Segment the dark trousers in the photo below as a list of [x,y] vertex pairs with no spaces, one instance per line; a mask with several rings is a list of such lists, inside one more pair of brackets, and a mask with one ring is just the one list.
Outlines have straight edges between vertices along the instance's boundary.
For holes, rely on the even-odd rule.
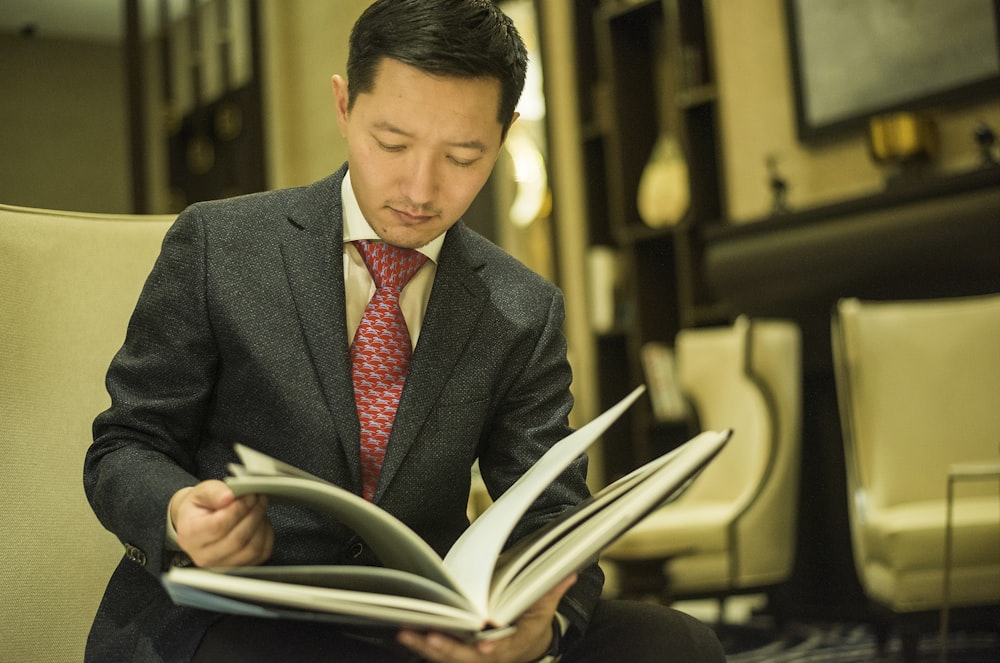
[[[563,663],[611,663],[622,661],[634,663],[725,663],[725,657],[721,644],[711,628],[684,613],[654,604],[632,601],[602,600],[598,605],[583,639],[571,646],[562,658]],[[329,625],[304,622],[227,617],[210,629],[193,659],[195,663],[261,663],[285,661],[339,663],[415,663],[420,660],[389,638],[382,640],[364,640],[349,636]]]

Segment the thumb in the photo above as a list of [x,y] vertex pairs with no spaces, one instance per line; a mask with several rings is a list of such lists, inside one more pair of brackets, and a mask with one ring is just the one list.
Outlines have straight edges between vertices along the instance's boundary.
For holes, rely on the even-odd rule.
[[212,511],[218,510],[224,508],[232,503],[236,499],[232,491],[227,484],[222,481],[216,480],[207,480],[195,485],[190,496],[194,504],[201,508]]
[[565,579],[546,593],[530,610],[530,612],[549,613],[553,613],[558,605],[563,596],[575,583],[578,575],[574,573]]
[[559,584],[551,590],[547,596],[553,597],[553,602],[558,604],[562,597],[577,581],[577,574],[575,573],[566,578]]

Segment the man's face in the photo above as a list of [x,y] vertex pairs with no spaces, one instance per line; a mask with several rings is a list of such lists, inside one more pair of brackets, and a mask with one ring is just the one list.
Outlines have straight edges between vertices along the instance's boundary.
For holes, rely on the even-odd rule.
[[486,181],[502,148],[502,125],[497,119],[501,84],[495,79],[470,79],[433,76],[388,57],[380,63],[372,92],[359,94],[349,113],[347,84],[339,75],[332,78],[340,130],[347,143],[352,186],[363,214],[383,241],[399,246],[417,249],[449,229],[467,209]]

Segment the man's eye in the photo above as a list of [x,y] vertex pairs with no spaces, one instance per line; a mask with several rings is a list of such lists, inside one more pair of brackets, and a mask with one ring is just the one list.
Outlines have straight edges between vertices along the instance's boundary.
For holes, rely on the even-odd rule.
[[376,141],[379,147],[383,150],[387,152],[399,152],[406,148],[404,147],[406,146],[400,145],[387,144],[380,141]]
[[470,160],[466,160],[460,159],[453,157],[447,157],[451,162],[456,165],[464,168],[472,166],[477,161],[476,159]]

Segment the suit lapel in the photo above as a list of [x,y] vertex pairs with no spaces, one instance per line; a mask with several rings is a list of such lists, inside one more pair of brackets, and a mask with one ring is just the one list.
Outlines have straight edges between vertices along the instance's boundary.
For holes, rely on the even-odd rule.
[[437,402],[440,392],[455,369],[463,349],[475,331],[477,323],[488,297],[485,288],[476,272],[482,266],[475,263],[466,248],[464,238],[465,229],[460,222],[449,231],[439,257],[437,271],[419,339],[414,353],[396,415],[374,500],[378,501],[386,486],[391,482]]
[[307,346],[334,421],[355,488],[360,488],[359,427],[350,372],[350,360],[347,340],[345,294],[342,254],[342,212],[340,188],[346,168],[342,169],[335,174],[307,188],[300,204],[289,212],[289,221],[296,229],[282,241],[281,252],[288,281]]
[[[354,398],[347,330],[342,253],[343,222],[340,189],[346,167],[333,175],[307,188],[301,200],[288,214],[289,221],[294,230],[285,236],[281,249],[286,274],[308,350],[334,421],[353,482],[351,489],[360,490],[360,430]],[[460,222],[450,230],[442,247],[431,295],[396,416],[375,498],[376,502],[394,477],[437,402],[440,392],[455,369],[464,347],[473,333],[487,299],[486,289],[475,272],[482,266],[473,259],[465,244],[464,235],[467,231]]]

